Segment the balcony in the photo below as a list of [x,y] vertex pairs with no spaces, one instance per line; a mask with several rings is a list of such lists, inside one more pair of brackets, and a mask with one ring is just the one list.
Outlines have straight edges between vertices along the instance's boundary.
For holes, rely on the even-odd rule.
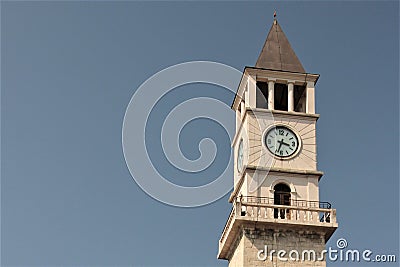
[[254,222],[275,228],[286,227],[296,228],[297,227],[304,230],[304,226],[308,226],[308,228],[318,230],[326,233],[326,239],[327,241],[337,227],[336,216],[336,210],[331,208],[331,204],[326,202],[295,200],[291,200],[289,205],[276,205],[273,198],[243,196],[237,198],[233,205],[231,212],[222,233],[219,243],[219,249],[218,258],[223,259],[227,259],[230,247],[235,238],[239,230],[239,226],[249,224],[254,225]]

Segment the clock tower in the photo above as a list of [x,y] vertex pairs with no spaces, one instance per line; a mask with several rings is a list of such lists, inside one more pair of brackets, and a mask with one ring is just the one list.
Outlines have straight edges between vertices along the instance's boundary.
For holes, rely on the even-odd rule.
[[254,67],[245,67],[232,107],[236,114],[236,133],[232,143],[234,151],[234,189],[229,199],[233,206],[219,241],[218,258],[228,260],[230,267],[255,266],[326,266],[325,245],[337,227],[336,210],[332,208],[330,203],[319,201],[319,182],[324,173],[317,169],[316,124],[319,116],[315,111],[315,88],[319,75],[306,72],[277,21],[275,19],[256,63]]

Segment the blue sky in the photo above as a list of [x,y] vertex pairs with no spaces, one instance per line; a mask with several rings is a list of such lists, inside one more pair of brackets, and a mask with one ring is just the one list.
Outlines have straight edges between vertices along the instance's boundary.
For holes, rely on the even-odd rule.
[[[254,66],[273,20],[273,10],[277,10],[279,22],[307,72],[322,74],[316,86],[316,108],[321,117],[317,123],[318,168],[326,173],[320,183],[320,200],[331,202],[337,210],[339,228],[328,244],[333,246],[339,236],[346,238],[351,248],[370,249],[377,253],[398,254],[399,228],[399,6],[397,2],[154,2],[1,2],[1,220],[1,265],[66,265],[227,266],[226,262],[216,259],[219,237],[231,208],[226,196],[211,204],[196,208],[177,208],[160,203],[143,192],[133,180],[125,164],[121,143],[122,122],[127,105],[135,90],[153,74],[171,65],[194,60],[206,60],[220,62],[241,70],[246,66]],[[225,168],[230,147],[220,127],[210,122],[198,120],[185,127],[180,140],[184,154],[191,158],[198,157],[197,143],[204,137],[204,127],[219,147],[214,166],[192,178],[169,167],[156,145],[160,131],[159,119],[182,100],[200,95],[219,99],[229,105],[233,96],[217,86],[196,84],[180,87],[160,102],[147,136],[154,162],[176,183],[192,186],[209,182]],[[346,266],[342,263],[329,263],[328,266]]]

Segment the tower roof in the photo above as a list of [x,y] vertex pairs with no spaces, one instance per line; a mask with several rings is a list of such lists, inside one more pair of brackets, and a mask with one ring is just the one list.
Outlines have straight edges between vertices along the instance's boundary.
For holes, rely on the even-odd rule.
[[305,73],[305,70],[302,65],[292,48],[286,36],[282,30],[276,19],[275,19],[266,39],[265,43],[259,56],[255,66],[257,68],[269,69],[276,70],[294,72]]

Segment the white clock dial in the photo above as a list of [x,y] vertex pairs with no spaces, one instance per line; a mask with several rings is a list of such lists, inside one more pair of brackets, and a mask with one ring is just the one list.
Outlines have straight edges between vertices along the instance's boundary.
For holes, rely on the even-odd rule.
[[279,157],[289,157],[296,153],[299,147],[299,141],[296,135],[293,131],[288,128],[284,126],[277,126],[270,129],[265,136],[264,141],[266,146],[271,153]]
[[243,167],[243,140],[242,138],[239,144],[237,155],[237,167],[239,172],[241,172]]

